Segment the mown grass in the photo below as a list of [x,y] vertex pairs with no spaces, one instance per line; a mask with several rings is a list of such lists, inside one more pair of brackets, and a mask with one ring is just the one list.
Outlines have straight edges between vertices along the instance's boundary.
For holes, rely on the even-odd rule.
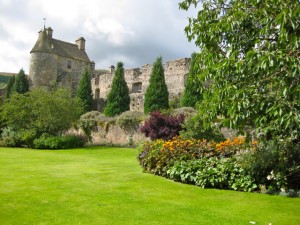
[[0,148],[0,225],[16,224],[71,225],[82,224],[87,225],[91,224],[104,225],[140,225],[155,224],[159,225],[226,224],[248,224],[252,220],[258,224],[288,225],[299,224],[300,218],[300,199],[249,193],[219,190],[203,189],[194,186],[177,183],[154,175],[143,173],[136,159],[137,151],[133,149],[102,147],[91,147],[82,149],[53,151],[9,148]]

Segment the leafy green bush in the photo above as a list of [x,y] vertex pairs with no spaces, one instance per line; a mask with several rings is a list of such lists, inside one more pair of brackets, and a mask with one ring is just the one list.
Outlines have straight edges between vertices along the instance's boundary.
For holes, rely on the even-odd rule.
[[0,142],[0,146],[7,147],[32,147],[32,143],[36,136],[36,130],[34,129],[19,129],[17,130],[11,127],[4,127],[2,131]]
[[169,107],[172,109],[180,108],[180,96],[174,96],[173,98],[169,100]]
[[172,179],[179,182],[194,184],[203,188],[234,189],[232,190],[247,191],[251,191],[256,190],[257,186],[252,178],[248,175],[244,171],[234,158],[225,158],[212,157],[208,158],[204,158],[196,160],[184,161],[179,161],[175,162],[173,166],[167,171],[168,176]]
[[240,161],[244,169],[255,179],[258,184],[265,186],[268,192],[278,192],[282,189],[289,190],[289,189],[298,190],[300,189],[300,142],[295,141],[291,142],[266,141],[262,141],[257,147],[256,151],[252,151],[247,153],[244,153],[240,159]]
[[224,135],[216,128],[218,127],[212,127],[204,129],[203,123],[198,114],[195,116],[186,118],[182,126],[184,128],[180,133],[181,136],[186,139],[192,138],[197,139],[204,139],[217,142],[224,141],[225,139]]
[[34,140],[33,142],[34,146],[34,148],[39,149],[68,149],[73,148],[80,147],[84,146],[85,142],[85,139],[81,136],[74,135],[62,136],[50,136],[44,135],[39,138]]
[[46,134],[54,136],[56,135],[60,135],[69,130],[79,118],[82,112],[81,103],[74,99],[69,91],[65,89],[55,89],[47,91],[47,90],[36,88],[24,94],[15,93],[8,99],[5,102],[1,107],[0,116],[0,121],[3,127],[11,127],[17,136],[14,136],[19,139],[14,146],[20,146],[31,147],[33,144],[33,140],[40,137],[41,135]]
[[170,111],[170,115],[174,116],[178,116],[182,114],[186,117],[184,118],[190,118],[188,117],[194,116],[198,113],[197,112],[194,108],[190,107],[179,107],[181,108],[176,108]]
[[119,115],[117,118],[116,124],[120,126],[122,129],[130,133],[132,133],[136,131],[139,127],[140,123],[144,120],[145,116],[144,113],[136,111],[126,111]]
[[103,114],[97,111],[92,111],[82,115],[77,123],[78,127],[82,130],[88,139],[89,140],[91,140],[91,136],[92,132],[96,126],[100,125],[104,125],[108,123],[112,122],[116,119],[109,117],[107,117]]
[[0,146],[3,147],[20,147],[22,144],[21,138],[18,132],[17,132],[11,127],[6,127],[4,128],[3,128],[0,141]]

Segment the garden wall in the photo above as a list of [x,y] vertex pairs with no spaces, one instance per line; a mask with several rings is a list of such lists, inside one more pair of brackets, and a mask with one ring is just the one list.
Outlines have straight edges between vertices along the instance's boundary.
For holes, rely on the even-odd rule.
[[115,124],[111,124],[107,123],[106,125],[100,126],[95,127],[95,128],[92,133],[92,144],[97,145],[109,145],[130,146],[137,146],[141,143],[150,139],[145,137],[139,130],[139,128],[137,129],[133,132],[129,132],[125,131],[119,126]]
[[[115,124],[106,124],[103,126],[96,126],[92,133],[92,144],[95,145],[108,145],[129,146],[137,146],[142,143],[150,140],[150,138],[146,138],[144,134],[140,132],[139,128],[130,134],[130,133],[125,131],[119,126]],[[225,137],[229,139],[235,137],[236,133],[236,131],[226,128],[222,128],[221,132]]]

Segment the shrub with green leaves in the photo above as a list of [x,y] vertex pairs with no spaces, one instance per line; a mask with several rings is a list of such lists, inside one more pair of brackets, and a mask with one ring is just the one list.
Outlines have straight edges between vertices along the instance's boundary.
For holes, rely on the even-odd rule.
[[141,123],[145,118],[145,117],[144,113],[136,111],[126,111],[119,115],[117,118],[116,124],[120,126],[123,130],[132,134],[134,132],[138,130],[139,126]]
[[82,130],[88,139],[89,140],[91,140],[92,131],[93,131],[95,127],[99,125],[103,125],[108,123],[114,121],[114,119],[110,117],[107,117],[103,114],[97,111],[91,111],[80,116],[80,118],[78,122],[77,121],[77,126]]
[[208,188],[229,189],[241,191],[254,191],[257,187],[253,178],[247,174],[234,158],[225,158],[211,157],[209,158],[202,158],[197,160],[183,161],[179,161],[175,162],[173,166],[168,169],[167,173],[169,178],[177,181],[185,183],[194,184],[203,188]]
[[244,169],[254,178],[257,183],[266,187],[267,191],[272,192],[278,192],[282,189],[289,190],[289,189],[298,190],[300,189],[300,141],[294,141],[289,143],[283,141],[278,143],[278,141],[268,141],[266,142],[261,142],[255,151],[247,152],[243,154],[240,158],[240,162]]
[[19,133],[15,131],[12,127],[4,127],[2,130],[2,132],[0,142],[0,146],[3,147],[20,147],[22,144],[21,138]]
[[85,138],[81,136],[76,135],[58,136],[49,136],[45,135],[33,141],[33,147],[37,149],[67,149],[74,148],[83,147],[85,143]]
[[44,134],[61,136],[65,132],[70,129],[79,118],[82,112],[81,103],[76,100],[77,99],[72,98],[70,92],[64,89],[58,89],[49,91],[42,89],[34,89],[29,92],[22,94],[15,93],[2,105],[0,113],[0,119],[4,127],[10,128],[14,133],[14,137],[20,138],[15,143],[22,146],[31,147],[33,140]]
[[174,109],[173,109],[169,111],[169,114],[173,116],[175,116],[184,115],[186,119],[187,118],[194,116],[198,113],[197,112],[194,108],[190,107],[182,107]]
[[198,139],[207,139],[205,140],[220,142],[225,140],[225,138],[223,134],[219,131],[217,127],[212,127],[212,126],[209,128],[204,126],[200,116],[199,115],[195,115],[195,116],[187,118],[182,125],[184,129],[180,132],[180,134],[183,138],[187,139],[191,138]]

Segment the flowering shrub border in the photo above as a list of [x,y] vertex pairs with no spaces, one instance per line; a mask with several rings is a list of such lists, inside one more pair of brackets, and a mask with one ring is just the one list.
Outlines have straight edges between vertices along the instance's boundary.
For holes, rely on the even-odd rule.
[[160,139],[150,142],[146,142],[142,147],[141,152],[138,157],[140,163],[144,170],[148,172],[170,178],[178,181],[195,184],[204,188],[207,187],[212,187],[237,190],[250,191],[254,190],[257,187],[251,177],[247,175],[238,163],[233,157],[237,153],[245,149],[255,148],[255,145],[246,145],[244,136],[218,143],[210,141],[191,139],[186,140],[181,138],[179,135],[170,140],[164,141]]

